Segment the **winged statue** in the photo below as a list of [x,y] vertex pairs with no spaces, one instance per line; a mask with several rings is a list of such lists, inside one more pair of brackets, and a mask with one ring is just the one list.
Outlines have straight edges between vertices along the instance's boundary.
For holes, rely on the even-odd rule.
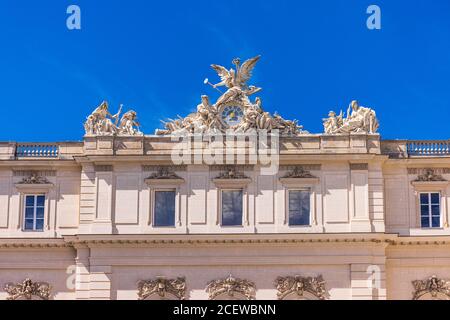
[[222,86],[225,86],[230,89],[236,87],[243,89],[250,89],[252,94],[262,89],[251,86],[247,86],[247,81],[252,77],[252,72],[260,58],[259,54],[258,56],[247,60],[241,65],[241,62],[239,58],[234,59],[233,63],[236,67],[236,69],[231,68],[228,70],[224,67],[219,65],[213,64],[211,66],[218,74],[222,81],[212,86],[215,88]]

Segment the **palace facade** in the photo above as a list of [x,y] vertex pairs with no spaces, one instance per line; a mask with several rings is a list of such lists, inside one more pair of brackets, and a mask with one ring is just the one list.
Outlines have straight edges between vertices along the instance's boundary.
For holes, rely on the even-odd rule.
[[[249,100],[260,88],[245,85],[259,57],[241,63],[235,59],[236,70],[213,66],[227,90],[213,105],[205,95],[195,114],[169,122],[153,136],[140,133],[135,111],[111,115],[105,102],[86,119],[83,142],[49,143],[0,143],[0,299],[373,299],[450,299],[450,141],[382,140],[377,132],[378,122],[374,110],[352,103],[346,115],[332,112],[324,122],[324,134],[310,134],[295,122],[262,111],[261,99]],[[243,143],[232,142],[243,136]]]

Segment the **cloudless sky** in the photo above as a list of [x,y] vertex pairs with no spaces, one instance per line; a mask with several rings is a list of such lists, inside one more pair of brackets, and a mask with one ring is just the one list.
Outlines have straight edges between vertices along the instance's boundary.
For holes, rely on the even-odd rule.
[[[202,83],[206,76],[213,82],[220,82],[209,65],[215,63],[229,67],[234,57],[249,58],[258,54],[263,55],[250,83],[264,88],[260,94],[264,109],[271,112],[277,111],[286,119],[298,119],[305,129],[313,133],[323,132],[322,120],[330,110],[346,110],[351,100],[356,99],[361,105],[375,108],[381,124],[380,132],[384,139],[398,138],[419,139],[450,139],[450,0],[416,0],[412,1],[390,0],[310,0],[306,1],[268,0],[201,0],[179,1],[130,0],[126,1],[100,0],[46,0],[34,1],[0,0],[0,107],[2,119],[0,129],[0,141],[52,141],[81,140],[84,133],[82,122],[102,100],[107,100],[114,114],[120,102],[127,109],[136,110],[144,132],[151,135],[160,125],[159,120],[191,113],[200,101],[200,94],[208,94],[214,102],[218,93]],[[367,7],[376,3],[381,9],[381,30],[370,30],[366,27]],[[67,6],[75,4],[81,8],[81,30],[67,30]]]

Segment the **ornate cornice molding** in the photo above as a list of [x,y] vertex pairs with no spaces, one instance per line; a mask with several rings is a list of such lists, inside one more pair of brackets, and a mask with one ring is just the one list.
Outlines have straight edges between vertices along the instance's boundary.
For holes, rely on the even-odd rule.
[[44,282],[34,282],[30,279],[26,278],[23,282],[14,284],[14,283],[7,283],[4,289],[9,295],[7,298],[9,300],[16,300],[22,298],[27,300],[31,300],[34,296],[42,299],[43,300],[48,300],[50,296],[51,291],[51,287],[48,283]]
[[214,280],[208,283],[206,290],[209,296],[209,300],[212,300],[223,294],[233,297],[237,294],[243,295],[247,300],[254,300],[255,296],[256,288],[254,283],[250,281],[237,278],[234,278],[231,274],[228,278],[222,279]]
[[450,281],[438,278],[438,277],[434,275],[428,279],[424,280],[416,280],[412,282],[414,289],[413,296],[413,300],[418,300],[424,295],[429,293],[434,299],[439,294],[446,295],[450,300]]
[[125,246],[132,245],[196,245],[200,244],[213,245],[266,245],[275,245],[284,244],[288,245],[309,244],[327,244],[331,243],[342,244],[350,243],[390,245],[395,246],[404,246],[429,245],[433,246],[442,245],[446,246],[450,245],[450,236],[408,237],[399,237],[398,235],[380,234],[367,234],[363,235],[341,234],[317,234],[313,235],[303,234],[299,235],[293,234],[267,235],[250,235],[246,234],[240,235],[220,235],[216,234],[214,235],[112,235],[84,235],[64,236],[63,239],[48,238],[32,239],[4,238],[0,239],[0,248],[10,248],[14,249],[27,248],[70,248],[80,246],[100,246],[121,245]]
[[163,277],[159,277],[152,280],[142,280],[138,282],[138,294],[139,300],[144,300],[153,295],[157,295],[162,298],[166,298],[167,294],[171,294],[180,300],[185,300],[186,283],[184,277],[179,277],[176,279],[167,279]]
[[304,277],[296,275],[297,276],[278,277],[275,282],[276,287],[278,291],[277,296],[280,301],[290,294],[295,293],[300,297],[304,296],[304,292],[307,292],[322,300],[326,299],[327,294],[324,281],[322,275],[320,275],[317,277]]

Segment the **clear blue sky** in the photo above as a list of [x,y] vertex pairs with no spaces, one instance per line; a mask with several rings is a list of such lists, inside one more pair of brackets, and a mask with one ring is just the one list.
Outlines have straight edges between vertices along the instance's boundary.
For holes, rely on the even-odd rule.
[[[383,1],[379,0],[291,1],[284,0],[168,1],[130,0],[126,1],[86,0],[48,0],[32,1],[0,0],[0,90],[2,122],[0,141],[52,141],[81,140],[84,132],[82,124],[88,114],[103,100],[108,100],[114,112],[120,102],[137,111],[144,132],[151,135],[159,125],[159,119],[189,114],[199,102],[201,93],[215,97],[214,91],[203,84],[204,77],[218,80],[208,65],[215,63],[228,66],[234,57],[248,58],[261,53],[262,58],[255,71],[253,84],[264,87],[261,93],[264,108],[271,112],[277,111],[286,118],[297,118],[309,132],[322,133],[322,119],[331,110],[346,109],[351,99],[357,99],[362,105],[374,108],[380,118],[382,138],[437,139],[450,139],[450,0]],[[366,26],[366,7],[376,3],[382,11],[382,30],[368,30]],[[81,7],[81,30],[70,31],[66,27],[66,9],[71,3]]]

